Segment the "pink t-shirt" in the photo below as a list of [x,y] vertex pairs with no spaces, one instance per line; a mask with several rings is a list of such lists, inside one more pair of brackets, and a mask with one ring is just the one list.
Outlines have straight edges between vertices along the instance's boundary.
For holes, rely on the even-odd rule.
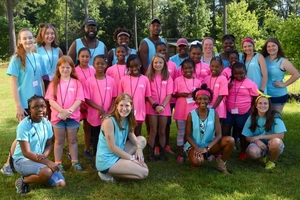
[[210,104],[210,106],[213,106],[220,95],[224,95],[223,99],[215,110],[218,114],[220,118],[226,118],[226,106],[225,101],[226,97],[228,94],[228,82],[225,76],[221,75],[217,77],[212,77],[212,75],[210,75],[204,79],[203,83],[206,83],[209,89],[210,88],[213,92],[213,98]]
[[[160,104],[162,104],[167,95],[171,95],[173,92],[173,81],[170,75],[167,80],[162,80],[162,78],[161,74],[155,74],[154,80],[150,82],[151,96],[155,103]],[[163,112],[159,114],[155,113],[154,109],[153,109],[151,104],[147,101],[146,104],[146,114],[152,115],[171,116],[171,112],[169,104],[169,101],[165,106],[165,108]]]
[[[90,100],[94,102],[96,104],[100,106],[107,112],[108,112],[111,106],[112,100],[114,98],[117,96],[117,88],[115,82],[112,77],[106,75],[106,79],[100,80],[96,79],[95,76],[90,77],[86,82],[86,86],[84,89],[85,98]],[[96,109],[90,106],[88,106],[88,112],[87,121],[93,126],[98,126],[102,124],[102,119],[98,117],[100,112]]]
[[[235,80],[232,82],[233,84],[232,88],[228,90],[228,96],[226,100],[226,103],[227,111],[232,113],[233,114],[244,114],[249,111],[249,110],[251,106],[252,97],[258,96],[257,87],[255,83],[246,77],[244,80],[240,82]],[[238,109],[237,111],[232,109]]]
[[[197,108],[197,106],[193,100],[192,96],[188,97],[189,98],[181,97],[177,98],[174,114],[173,118],[176,120],[186,120],[189,113],[191,111],[196,108]],[[176,78],[174,82],[174,90],[173,94],[178,93],[190,93],[201,86],[201,82],[200,80],[196,78],[190,79],[185,78],[184,76],[179,76],[181,77]]]
[[[79,67],[81,66],[76,66],[75,69],[75,71],[77,75],[79,80],[83,86],[84,89],[85,85],[85,84],[88,78],[92,76],[96,73],[96,70],[91,66],[90,65],[87,69],[83,69]],[[83,112],[81,112],[81,119],[86,119],[88,114],[87,115],[87,111]],[[88,108],[86,103],[84,102],[82,102],[81,107],[85,108],[86,111]]]
[[199,80],[203,81],[203,79],[210,75],[211,75],[211,71],[209,65],[207,63],[203,62],[200,62],[196,64],[196,68],[195,73],[196,78],[201,79]]
[[108,68],[106,72],[106,76],[107,75],[113,78],[115,81],[117,88],[119,87],[119,83],[122,77],[126,75],[127,73],[126,65],[114,64],[114,65]]
[[[60,80],[59,84],[57,86],[57,99],[54,99],[53,88],[53,82],[50,83],[45,96],[45,99],[50,100],[54,100],[60,106],[64,109],[68,109],[73,105],[76,100],[80,100],[84,103],[84,94],[82,84],[77,80],[72,78],[69,80]],[[58,123],[61,119],[58,116],[59,112],[52,107],[50,107],[52,112],[51,113],[51,123],[54,124]],[[79,122],[80,120],[80,107],[79,107],[71,114],[70,118],[75,120]]]
[[[167,63],[168,70],[171,77],[172,77],[173,81],[177,78],[177,67],[176,63],[173,62],[169,60]],[[173,105],[176,101],[176,98],[171,98],[170,103],[170,104],[173,103]]]
[[122,78],[119,85],[119,94],[122,93],[126,93],[132,96],[134,105],[134,109],[135,119],[140,122],[141,122],[145,121],[146,113],[146,102],[145,98],[151,96],[151,93],[149,80],[146,76],[142,75],[138,77],[130,76],[131,75],[127,75],[123,77]]
[[230,81],[230,78],[232,74],[232,69],[228,67],[226,67],[226,68],[222,70],[221,75],[225,76],[228,81]]

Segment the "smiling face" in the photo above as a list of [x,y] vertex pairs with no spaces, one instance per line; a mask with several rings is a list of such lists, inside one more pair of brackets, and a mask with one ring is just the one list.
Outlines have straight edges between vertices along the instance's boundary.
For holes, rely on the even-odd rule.
[[239,58],[237,54],[235,53],[231,53],[230,55],[229,53],[228,60],[230,64],[230,66],[233,66],[234,63],[239,61]]
[[94,61],[93,65],[96,71],[96,74],[99,75],[104,75],[105,73],[105,69],[107,68],[107,64],[103,58],[96,57],[94,60]]
[[160,46],[159,44],[156,48],[156,53],[160,53],[160,54],[164,55],[165,59],[168,60],[168,50],[166,46],[167,45],[162,44]]
[[98,31],[97,28],[98,27],[94,25],[90,25],[88,26],[84,26],[84,32],[86,37],[90,39],[95,39]]
[[116,48],[116,56],[118,61],[124,61],[125,59],[126,53],[126,49],[122,46],[120,46]]
[[18,41],[18,44],[21,44],[25,50],[30,50],[32,47],[34,43],[34,38],[32,32],[28,30],[25,30],[19,33]]
[[212,54],[213,52],[213,41],[210,39],[206,39],[205,41],[204,39],[203,46],[203,53],[206,54]]
[[185,78],[192,78],[194,73],[194,65],[193,67],[192,63],[188,62],[185,62],[182,67],[183,74]]
[[223,69],[223,66],[221,65],[220,64],[218,61],[214,60],[212,60],[210,64],[210,69],[212,73],[212,76],[215,77],[219,76],[221,73]]
[[276,56],[278,52],[278,45],[276,43],[272,42],[268,42],[267,45],[267,51],[271,56],[274,55]]
[[226,39],[222,44],[224,51],[226,52],[234,50],[235,45],[233,40],[229,39]]
[[153,67],[155,71],[155,73],[159,73],[160,74],[164,66],[164,61],[163,59],[159,57],[155,57],[153,61]]
[[257,109],[259,114],[262,115],[264,115],[269,109],[269,101],[268,99],[264,97],[260,97],[257,101],[256,106]]
[[66,62],[62,63],[59,67],[59,72],[61,76],[62,79],[69,79],[72,71],[72,68],[68,62]]
[[195,101],[196,103],[199,107],[200,108],[205,108],[209,105],[210,101],[210,99],[207,95],[201,94],[197,96]]
[[119,45],[123,45],[128,46],[129,42],[129,38],[130,39],[127,35],[123,34],[124,35],[120,35],[117,39],[117,42]]
[[194,47],[194,48],[192,47],[189,54],[190,58],[196,63],[199,63],[202,55],[202,51],[200,47]]
[[51,28],[47,28],[44,34],[44,35],[43,39],[46,44],[50,44],[54,41],[55,37],[55,31]]
[[37,99],[32,100],[29,106],[30,112],[30,117],[33,122],[40,122],[45,115],[46,117],[46,113],[47,109],[45,101],[41,98],[37,98]]
[[78,59],[80,63],[80,67],[88,67],[88,64],[90,60],[91,56],[90,57],[90,52],[86,50],[82,50],[82,52],[81,50],[78,56]]
[[242,46],[244,53],[248,55],[252,55],[254,52],[254,45],[250,42],[244,42]]
[[140,62],[138,59],[135,59],[130,61],[129,71],[131,76],[138,77],[140,74],[141,63]]
[[186,57],[188,53],[188,45],[179,45],[178,47],[177,45],[177,50],[179,54],[180,57]]
[[132,105],[130,101],[126,99],[125,99],[123,100],[122,100],[118,103],[116,108],[118,113],[119,114],[121,118],[125,118],[130,114],[132,109]]
[[238,81],[243,81],[245,78],[246,74],[246,70],[243,68],[234,68],[233,73],[234,79]]

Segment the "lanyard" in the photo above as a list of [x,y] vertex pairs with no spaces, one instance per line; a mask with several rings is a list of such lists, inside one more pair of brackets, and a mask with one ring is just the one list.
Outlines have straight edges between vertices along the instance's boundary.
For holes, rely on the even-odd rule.
[[[234,106],[236,104],[236,100],[238,95],[239,90],[241,87],[245,79],[244,79],[240,85],[239,86],[237,90],[236,91],[236,86],[235,89],[235,95]],[[236,79],[235,81],[235,87],[236,85]]]
[[36,61],[34,54],[35,53],[32,53],[34,60],[35,68],[34,66],[27,55],[26,56],[26,57],[28,60],[34,72],[34,77],[36,74],[36,70],[37,66]]
[[185,85],[187,89],[189,92],[193,92],[195,87],[194,86],[194,77],[192,77],[193,81],[193,83],[192,90],[189,89],[187,83],[186,84],[186,79],[187,78],[183,77],[184,79]]
[[130,76],[130,86],[132,99],[134,99],[134,97],[138,84],[139,84],[140,76],[139,76],[134,90],[132,93],[132,78],[131,80],[132,76]]
[[103,100],[102,96],[98,82],[97,77],[96,79],[96,74],[95,76],[96,82],[100,96],[101,100],[101,106],[104,110],[104,103],[106,98],[107,86],[107,78],[105,75],[106,85],[104,89],[105,93],[104,95],[104,99]]
[[50,59],[50,57],[48,53],[48,52],[45,47],[43,47],[47,55],[50,65],[51,72],[52,74],[53,61],[54,61],[53,54],[53,49],[51,46],[52,59]]
[[[34,136],[36,134],[38,138],[40,149],[40,153],[43,153],[42,148],[43,150],[42,141],[36,128],[33,124],[33,123],[32,121],[32,126],[35,130],[35,133],[31,136]],[[43,134],[44,132],[43,137],[43,141],[45,139],[45,135],[46,131],[45,133],[45,127],[43,122],[42,121],[43,130]]]
[[66,100],[67,94],[69,87],[69,83],[70,85],[71,77],[68,82],[67,88],[65,94],[64,101],[62,97],[62,92],[61,83],[59,84],[60,88],[60,93],[62,105],[63,110],[64,109],[64,105]]
[[[159,89],[156,79],[158,77],[155,77],[154,80],[156,84],[156,90],[158,94],[159,102],[158,101],[159,105],[161,102],[160,102],[162,91],[162,79],[161,82],[160,92],[158,91]],[[162,78],[162,77],[161,76],[161,78]]]
[[[81,70],[85,78],[86,81],[88,77],[87,78],[82,68],[79,66],[79,67]],[[90,67],[88,67],[89,75],[90,75],[89,78],[91,76]]]
[[249,61],[247,66],[246,63],[246,58],[245,61],[246,69],[248,70],[249,67],[252,61],[256,54],[255,52],[253,56],[250,61],[250,63]]
[[210,89],[214,90],[215,84],[217,80],[219,77],[218,75],[214,82],[213,87],[211,87],[212,86],[211,81],[212,77],[211,75],[210,79]]

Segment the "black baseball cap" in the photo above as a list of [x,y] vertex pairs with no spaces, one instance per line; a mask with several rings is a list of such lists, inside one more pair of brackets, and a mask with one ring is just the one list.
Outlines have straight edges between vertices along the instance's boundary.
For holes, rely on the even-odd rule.
[[88,18],[85,19],[83,25],[86,26],[92,25],[97,26],[97,23],[95,19],[93,18],[88,17]]
[[157,18],[155,18],[151,20],[150,23],[151,24],[155,23],[153,22],[159,22],[157,23],[161,24],[160,20]]

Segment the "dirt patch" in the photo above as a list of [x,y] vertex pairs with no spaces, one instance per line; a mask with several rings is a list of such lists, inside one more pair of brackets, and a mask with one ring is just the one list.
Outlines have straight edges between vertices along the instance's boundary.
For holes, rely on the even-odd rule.
[[7,68],[8,67],[8,63],[0,63],[0,68]]

